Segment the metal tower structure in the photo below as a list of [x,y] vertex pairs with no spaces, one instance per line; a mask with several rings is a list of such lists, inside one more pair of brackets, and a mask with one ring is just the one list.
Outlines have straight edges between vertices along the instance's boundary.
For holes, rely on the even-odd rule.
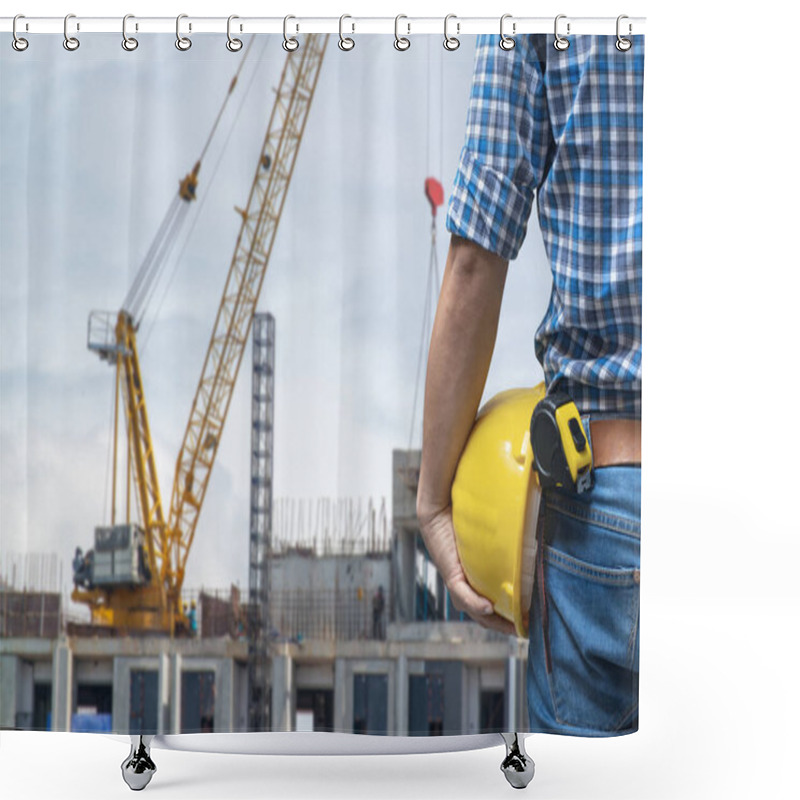
[[249,690],[248,723],[250,732],[269,730],[269,659],[268,652],[270,627],[269,620],[269,556],[271,549],[272,517],[272,496],[275,336],[275,318],[269,313],[258,313],[253,316],[251,470],[248,629],[248,668]]

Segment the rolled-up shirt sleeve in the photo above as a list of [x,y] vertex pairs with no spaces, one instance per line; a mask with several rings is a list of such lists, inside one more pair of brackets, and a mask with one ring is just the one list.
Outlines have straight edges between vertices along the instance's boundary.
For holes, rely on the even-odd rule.
[[524,241],[536,190],[545,175],[552,147],[552,141],[539,59],[531,36],[518,36],[516,47],[509,51],[499,48],[496,36],[480,36],[477,44],[473,80],[468,108],[465,139],[448,207],[447,231],[471,241],[508,260],[515,259]]

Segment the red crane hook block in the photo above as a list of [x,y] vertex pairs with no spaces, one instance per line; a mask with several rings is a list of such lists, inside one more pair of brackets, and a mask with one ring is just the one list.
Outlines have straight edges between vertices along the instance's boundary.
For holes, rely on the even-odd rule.
[[435,218],[437,209],[444,201],[444,191],[440,182],[436,179],[432,177],[428,177],[425,181],[425,194],[431,206],[432,214]]

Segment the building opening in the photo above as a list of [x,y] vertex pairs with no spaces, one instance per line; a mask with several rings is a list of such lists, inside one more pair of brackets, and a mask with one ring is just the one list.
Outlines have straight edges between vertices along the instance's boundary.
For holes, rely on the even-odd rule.
[[52,685],[49,683],[36,683],[34,686],[34,705],[32,726],[34,730],[51,730],[52,698]]
[[506,730],[504,723],[505,715],[505,693],[502,691],[485,691],[481,691],[480,700],[480,733],[500,733]]
[[154,670],[130,670],[130,694],[129,731],[130,735],[145,734],[158,734],[158,672]]
[[444,729],[444,676],[440,674],[409,675],[409,736],[443,735]]
[[215,695],[215,673],[211,671],[185,671],[182,675],[181,714],[181,733],[209,733],[214,731]]
[[296,731],[318,731],[333,732],[333,690],[327,689],[301,689],[297,691],[296,710]]
[[386,735],[388,731],[388,676],[384,674],[355,674],[353,686],[353,732],[375,735]]

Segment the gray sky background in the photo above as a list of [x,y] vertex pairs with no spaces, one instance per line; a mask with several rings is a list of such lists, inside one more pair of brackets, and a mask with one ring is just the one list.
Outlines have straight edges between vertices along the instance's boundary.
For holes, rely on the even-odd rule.
[[[76,54],[64,51],[61,36],[41,37],[22,59],[10,47],[0,50],[1,141],[0,254],[0,532],[3,552],[58,552],[67,578],[75,546],[91,547],[94,526],[107,521],[113,370],[85,348],[88,312],[118,310],[180,180],[196,161],[242,55],[230,55],[217,37],[198,37],[190,51],[180,54],[167,34],[149,37],[135,53],[123,52],[117,35],[87,37]],[[427,174],[439,178],[448,195],[463,138],[474,43],[468,36],[456,53],[445,52],[438,37],[417,37],[408,53],[397,53],[386,37],[360,36],[353,52],[342,53],[331,38],[260,301],[277,318],[275,497],[370,497],[391,507],[391,449],[420,445],[422,385],[412,434],[411,419],[429,261],[431,216],[422,185]],[[199,196],[174,254],[182,253],[172,279],[165,277],[139,334],[143,375],[162,493],[168,502],[175,462],[240,223],[233,206],[245,206],[285,53],[278,37],[258,38],[200,173]],[[185,587],[246,585],[249,494],[250,355],[248,346],[188,567]],[[547,302],[550,280],[537,227],[533,220],[527,243],[510,273],[495,358],[485,394],[541,380],[533,352],[533,334]],[[442,208],[437,218],[438,260],[443,271],[448,239]]]

